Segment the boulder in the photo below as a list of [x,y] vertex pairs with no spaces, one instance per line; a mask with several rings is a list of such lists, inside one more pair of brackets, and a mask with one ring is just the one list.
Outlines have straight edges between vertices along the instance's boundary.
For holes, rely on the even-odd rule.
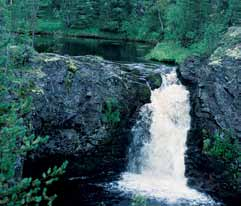
[[151,90],[161,86],[160,65],[154,64],[123,64],[106,61],[99,57],[91,56],[82,56],[74,57],[57,55],[57,54],[46,53],[44,54],[35,54],[30,61],[31,69],[24,73],[25,78],[33,83],[34,86],[31,92],[33,100],[33,108],[30,116],[32,127],[36,135],[45,136],[49,136],[49,141],[38,149],[30,153],[25,163],[24,172],[26,176],[31,175],[35,176],[43,171],[48,167],[61,162],[66,159],[70,162],[66,175],[68,178],[87,177],[111,176],[124,168],[126,160],[127,149],[130,142],[130,129],[134,122],[140,107],[150,101]]

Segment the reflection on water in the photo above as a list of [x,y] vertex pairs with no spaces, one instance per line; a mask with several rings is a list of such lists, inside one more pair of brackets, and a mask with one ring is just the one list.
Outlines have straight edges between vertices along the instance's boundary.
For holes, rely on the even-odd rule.
[[52,52],[62,54],[67,54],[72,56],[89,55],[95,55],[100,56],[108,60],[118,61],[137,62],[141,62],[145,61],[144,56],[149,52],[153,45],[147,44],[128,42],[123,41],[101,40],[94,39],[74,38],[57,38],[53,36],[38,36],[36,39],[35,47],[38,52]]

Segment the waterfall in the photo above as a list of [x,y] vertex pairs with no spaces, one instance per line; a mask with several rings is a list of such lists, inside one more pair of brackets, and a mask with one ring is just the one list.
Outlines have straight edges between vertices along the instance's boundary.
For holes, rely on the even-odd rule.
[[184,161],[185,155],[187,134],[190,127],[191,118],[190,113],[189,93],[183,85],[179,82],[175,70],[163,75],[163,83],[161,88],[152,91],[150,104],[144,105],[140,112],[140,116],[132,130],[133,138],[133,142],[129,150],[129,161],[127,171],[122,175],[122,179],[118,183],[119,187],[123,190],[153,198],[165,200],[169,202],[176,202],[183,200],[190,202],[198,202],[197,204],[205,202],[212,202],[211,198],[192,189],[187,186],[187,180],[185,176],[185,165]]

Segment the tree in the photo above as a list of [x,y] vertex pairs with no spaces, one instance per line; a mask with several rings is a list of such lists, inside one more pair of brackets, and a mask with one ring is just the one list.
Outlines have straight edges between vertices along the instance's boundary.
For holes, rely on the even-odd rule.
[[[11,33],[11,40],[17,42],[21,41],[21,40],[25,39],[25,42],[21,42],[24,43],[30,43],[29,32],[31,32],[31,37],[32,35],[31,43],[33,47],[34,45],[35,33],[37,21],[38,20],[37,18],[39,10],[40,0],[23,0],[19,1],[10,1],[9,3],[5,3],[4,6],[6,11],[7,10],[4,15],[8,17],[8,19],[6,23],[9,28],[9,32]],[[19,35],[20,32],[23,35]],[[28,37],[28,40],[25,38]]]
[[70,28],[77,22],[79,9],[79,1],[77,0],[61,0],[60,5],[60,12],[61,20],[62,20],[65,27]]
[[103,22],[105,23],[101,25],[101,29],[106,31],[119,33],[117,32],[122,32],[123,30],[122,31],[123,22],[128,19],[128,18],[131,13],[132,2],[131,1],[117,0],[112,0],[108,1],[100,0],[100,14],[101,22]]
[[27,120],[26,117],[31,110],[31,99],[29,93],[33,86],[30,82],[25,79],[20,75],[20,71],[24,73],[24,68],[25,64],[28,60],[28,54],[30,54],[32,50],[29,46],[24,45],[20,46],[16,46],[18,40],[17,35],[12,32],[15,16],[12,9],[16,10],[21,5],[13,4],[12,0],[9,4],[4,0],[0,0],[0,6],[1,14],[0,19],[1,23],[1,27],[0,64],[0,142],[0,205],[13,206],[40,205],[40,203],[47,205],[52,205],[52,203],[56,197],[56,195],[49,195],[47,192],[47,187],[58,180],[59,176],[63,174],[67,165],[67,161],[61,165],[63,166],[51,168],[38,179],[34,179],[30,177],[26,178],[22,178],[22,170],[24,158],[29,151],[37,148],[42,143],[47,141],[49,137],[37,137],[32,134],[31,125]]
[[241,4],[239,0],[229,0],[228,13],[229,24],[232,25],[240,25],[241,23]]
[[194,43],[202,39],[205,27],[210,15],[210,8],[212,8],[211,2],[208,0],[199,0],[195,1],[191,0],[177,0],[175,4],[170,5],[166,17],[167,24],[166,37],[175,41],[180,42],[182,46],[189,46]]
[[[29,30],[31,31],[32,37],[32,47],[34,47],[35,36],[35,32],[38,18],[37,20],[37,18],[40,6],[40,0],[25,0],[25,9],[26,13],[25,13],[27,21],[28,23],[29,21]],[[26,11],[27,9],[28,11],[28,12]]]

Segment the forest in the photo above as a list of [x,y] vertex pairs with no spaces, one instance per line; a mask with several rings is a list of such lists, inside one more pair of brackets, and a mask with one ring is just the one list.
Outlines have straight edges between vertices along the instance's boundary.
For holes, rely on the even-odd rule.
[[[216,46],[222,32],[224,32],[228,27],[240,24],[240,13],[241,8],[239,0],[232,0],[226,1],[222,0],[214,1],[209,0],[199,1],[177,0],[179,1],[161,0],[141,1],[135,0],[127,1],[123,0],[109,1],[90,1],[71,0],[67,1],[61,0],[57,1],[51,0],[25,0],[18,3],[13,1],[13,5],[6,5],[2,7],[2,13],[8,28],[16,33],[27,34],[31,31],[33,39],[35,33],[45,33],[57,35],[86,36],[127,39],[161,42],[150,55],[149,58],[160,60],[170,59],[178,62],[181,61],[190,54],[198,54],[202,55],[209,54]],[[177,54],[171,54],[171,51],[175,48]],[[160,51],[164,51],[165,55]]]
[[[239,201],[235,192],[240,195],[240,157],[240,138],[235,140],[234,135],[239,136],[240,132],[231,127],[236,125],[233,121],[239,122],[241,116],[240,109],[239,79],[232,88],[231,83],[235,77],[240,78],[240,46],[241,38],[236,40],[236,36],[240,35],[241,19],[241,0],[84,0],[0,0],[0,205],[12,206],[37,205],[54,205],[59,196],[53,189],[59,180],[66,181],[65,177],[69,174],[68,169],[75,160],[76,153],[63,155],[56,163],[43,166],[41,174],[30,176],[24,175],[25,161],[36,151],[44,151],[44,145],[53,140],[51,135],[62,136],[56,132],[64,128],[64,135],[74,134],[72,129],[82,137],[98,135],[123,135],[130,127],[135,120],[128,120],[138,115],[131,116],[142,106],[150,101],[151,95],[150,87],[160,87],[163,81],[156,77],[157,69],[153,73],[146,68],[141,71],[134,66],[130,68],[126,65],[116,64],[112,71],[107,70],[113,65],[97,57],[77,58],[53,56],[56,54],[48,54],[42,56],[35,49],[39,36],[48,36],[68,38],[82,38],[140,43],[151,45],[152,49],[144,57],[147,62],[180,66],[180,75],[186,75],[186,70],[181,70],[188,58],[208,59],[212,55],[210,62],[207,67],[221,61],[223,52],[232,59],[222,62],[223,70],[214,74],[212,69],[203,71],[203,75],[194,78],[200,78],[198,83],[194,83],[189,87],[189,92],[203,92],[209,86],[208,92],[213,88],[208,83],[218,81],[212,75],[222,80],[229,79],[229,83],[220,83],[224,88],[218,87],[212,90],[218,95],[210,94],[210,99],[201,95],[190,95],[191,106],[196,108],[191,113],[197,112],[199,106],[203,104],[202,99],[212,102],[212,98],[219,103],[227,107],[228,119],[219,120],[225,116],[225,109],[220,112],[220,116],[215,117],[215,112],[203,125],[210,123],[210,134],[200,126],[196,126],[196,136],[202,135],[203,142],[197,141],[197,147],[202,147],[203,154],[207,156],[207,161],[212,161],[221,168],[232,168],[223,175],[232,186],[230,190],[236,195],[234,199]],[[101,86],[106,90],[109,86],[111,91],[102,91],[97,95],[103,95],[100,100],[96,98],[91,106],[81,113],[79,122],[86,118],[85,124],[65,124],[54,125],[55,117],[46,115],[49,120],[43,120],[45,116],[41,116],[38,121],[42,121],[41,130],[36,130],[40,123],[33,120],[40,112],[38,100],[44,101],[44,96],[52,86],[46,83],[47,87],[42,87],[46,80],[35,79],[38,74],[57,82],[63,68],[67,70],[63,82],[66,92],[55,99],[60,104],[58,98],[66,102],[66,113],[70,113],[59,117],[71,121],[71,104],[76,100],[74,96],[83,94],[74,90],[74,86],[83,87],[77,84],[75,78],[84,79],[86,90],[86,102],[94,96],[99,86],[98,77],[101,85],[108,80],[102,80],[101,72],[94,71],[102,65],[107,65],[103,74],[110,75],[114,72],[116,76],[109,85]],[[147,200],[141,196],[134,196],[128,205],[147,205]],[[205,120],[206,116],[215,111],[219,114],[217,110],[212,110],[211,105],[208,110],[202,113],[201,108],[195,124]],[[131,72],[122,77],[128,96],[123,91],[123,86],[119,86],[118,79],[120,74],[115,70],[120,67],[121,72]],[[95,124],[90,120],[93,110],[98,110],[100,103],[102,106]],[[87,148],[83,153],[93,151],[88,148],[101,143],[97,140],[93,143],[82,144]],[[115,150],[116,140],[105,139],[103,144],[109,145],[113,143],[111,150]],[[57,69],[63,65],[58,74],[49,74],[49,68]],[[93,128],[94,134],[84,133],[82,127]],[[225,35],[231,28],[238,28],[228,39]],[[216,195],[217,199],[225,202],[229,196]],[[210,175],[207,181],[221,182]],[[140,88],[143,83],[140,78],[144,78],[148,85]],[[193,81],[191,73],[190,78],[186,81],[186,85]],[[52,104],[55,116],[61,111],[54,110],[55,104]],[[217,125],[222,129],[217,132],[213,132]],[[54,93],[50,95],[50,103],[55,98]],[[83,160],[82,163],[92,167],[87,160]],[[206,170],[211,173],[215,170],[211,167]],[[118,158],[123,154],[116,149]],[[90,170],[85,171],[83,177],[87,176]],[[86,70],[91,68],[90,74],[85,74]],[[94,128],[97,124],[102,124],[101,128]],[[195,171],[199,167],[189,166]],[[94,78],[87,81],[88,75]],[[57,90],[56,95],[61,89],[56,86]],[[200,98],[200,102],[195,103],[196,99]],[[95,205],[106,205],[99,202]],[[52,111],[50,107],[45,113]],[[180,82],[185,82],[185,76]],[[218,189],[211,195],[218,193]],[[93,80],[93,84],[87,85]],[[138,81],[135,85],[132,81]],[[189,142],[192,148],[194,144]],[[84,97],[75,97],[80,99]]]

